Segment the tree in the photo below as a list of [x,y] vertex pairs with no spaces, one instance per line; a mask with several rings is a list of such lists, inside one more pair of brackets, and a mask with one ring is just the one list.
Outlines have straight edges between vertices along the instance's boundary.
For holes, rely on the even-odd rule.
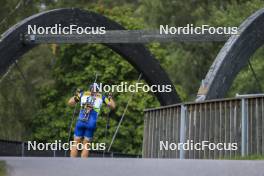
[[[129,63],[105,46],[96,44],[87,44],[83,45],[77,44],[60,46],[58,57],[53,73],[53,77],[55,81],[54,87],[51,88],[46,86],[40,87],[38,95],[40,97],[41,107],[37,113],[32,123],[33,131],[32,139],[40,141],[48,141],[58,139],[62,139],[66,142],[68,135],[68,127],[73,109],[66,105],[67,100],[73,95],[72,88],[81,88],[86,91],[95,78],[95,74],[98,73],[98,82],[105,84],[120,84],[123,80],[131,84],[135,83],[139,74]],[[133,95],[133,99],[125,116],[125,120],[120,128],[117,138],[113,146],[113,150],[121,152],[139,154],[141,151],[143,132],[143,109],[150,107],[157,106],[158,103],[154,96],[144,92],[140,92]],[[142,25],[139,20],[132,17],[132,10],[127,7],[104,10],[104,14],[130,29],[137,29]],[[112,136],[116,126],[123,113],[127,102],[132,93],[115,93],[114,96],[117,106],[115,113],[111,118],[111,123],[110,136]],[[105,142],[109,143],[111,139],[104,139],[104,133],[106,120],[102,118],[107,116],[108,110],[104,109],[100,115],[95,136],[95,142]],[[159,44],[149,45],[153,50],[156,46],[155,52],[160,59],[164,52],[158,49]]]

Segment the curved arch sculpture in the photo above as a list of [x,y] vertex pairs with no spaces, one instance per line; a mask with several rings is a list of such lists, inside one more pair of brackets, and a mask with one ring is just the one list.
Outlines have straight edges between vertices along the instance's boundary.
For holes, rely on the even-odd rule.
[[239,35],[234,35],[230,37],[221,50],[218,54],[215,60],[211,66],[204,80],[202,85],[199,90],[204,97],[204,99],[210,99],[223,98],[231,86],[233,81],[242,68],[246,66],[250,58],[258,48],[264,44],[264,8],[256,12],[249,17],[240,25],[239,30]]
[[[107,30],[123,30],[124,28],[120,25],[113,21],[99,14],[91,12],[78,9],[55,9],[30,16],[12,27],[3,34],[0,43],[0,74],[5,73],[10,66],[25,53],[32,49],[36,44],[25,45],[20,40],[20,35],[26,32],[28,24],[41,26],[45,27],[54,25],[55,24],[60,24],[63,26],[68,26],[71,24],[75,24],[82,27],[87,26],[105,26]],[[165,72],[161,67],[159,63],[151,54],[142,44],[105,44],[107,46],[120,55],[130,63],[138,72],[142,73],[145,80],[149,85],[172,85],[172,92],[162,93],[157,93],[155,94],[161,105],[166,105],[178,103],[181,101],[171,81],[168,76]]]

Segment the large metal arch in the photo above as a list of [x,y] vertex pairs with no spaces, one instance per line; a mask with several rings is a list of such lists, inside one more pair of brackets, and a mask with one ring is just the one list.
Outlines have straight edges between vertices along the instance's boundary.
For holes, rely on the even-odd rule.
[[255,52],[259,48],[264,44],[264,9],[260,9],[249,17],[240,25],[239,30],[239,35],[234,35],[230,37],[218,54],[216,58],[210,68],[204,80],[203,79],[203,84],[200,88],[203,96],[204,94],[204,99],[215,99],[224,97],[231,86],[235,78],[242,68],[243,68],[247,65],[250,58]]
[[[105,26],[107,30],[120,30],[124,29],[121,25],[101,15],[96,13],[78,9],[74,8],[66,8],[62,9],[58,9],[42,12],[29,17],[23,20],[17,24],[7,30],[2,36],[0,43],[0,74],[5,73],[10,66],[18,59],[24,54],[37,45],[33,44],[27,45],[20,41],[21,34],[26,34],[28,24],[41,26],[45,27],[47,26],[51,26],[55,24],[60,24],[63,26],[68,26],[71,24],[75,24],[79,26]],[[181,101],[171,81],[165,71],[161,67],[159,63],[149,51],[141,44],[104,44],[120,55],[125,59],[139,72],[143,74],[143,79],[150,85],[172,85],[172,92],[156,93],[155,94],[161,105],[166,105],[178,103]]]

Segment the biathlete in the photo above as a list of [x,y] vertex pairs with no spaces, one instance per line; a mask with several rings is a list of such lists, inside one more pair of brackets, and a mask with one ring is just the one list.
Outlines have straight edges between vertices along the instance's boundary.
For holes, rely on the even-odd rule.
[[[80,106],[81,106],[79,114],[74,131],[74,144],[71,149],[71,153],[70,156],[73,157],[77,157],[78,153],[77,145],[82,142],[83,146],[89,146],[89,145],[92,141],[94,132],[96,128],[96,125],[99,113],[101,108],[104,102],[109,108],[114,109],[115,107],[115,103],[111,96],[107,97],[99,93],[99,86],[97,83],[93,83],[90,87],[90,91],[77,91],[75,95],[69,99],[68,104],[73,107],[76,103],[80,102]],[[88,157],[89,153],[88,149],[84,147],[83,151],[82,149],[81,157]]]

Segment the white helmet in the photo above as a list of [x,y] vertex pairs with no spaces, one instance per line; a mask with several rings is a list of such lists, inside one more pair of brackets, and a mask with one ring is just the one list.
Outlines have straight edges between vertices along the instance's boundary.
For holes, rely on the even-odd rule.
[[90,91],[99,92],[100,88],[99,90],[99,85],[96,83],[92,83],[90,86]]

